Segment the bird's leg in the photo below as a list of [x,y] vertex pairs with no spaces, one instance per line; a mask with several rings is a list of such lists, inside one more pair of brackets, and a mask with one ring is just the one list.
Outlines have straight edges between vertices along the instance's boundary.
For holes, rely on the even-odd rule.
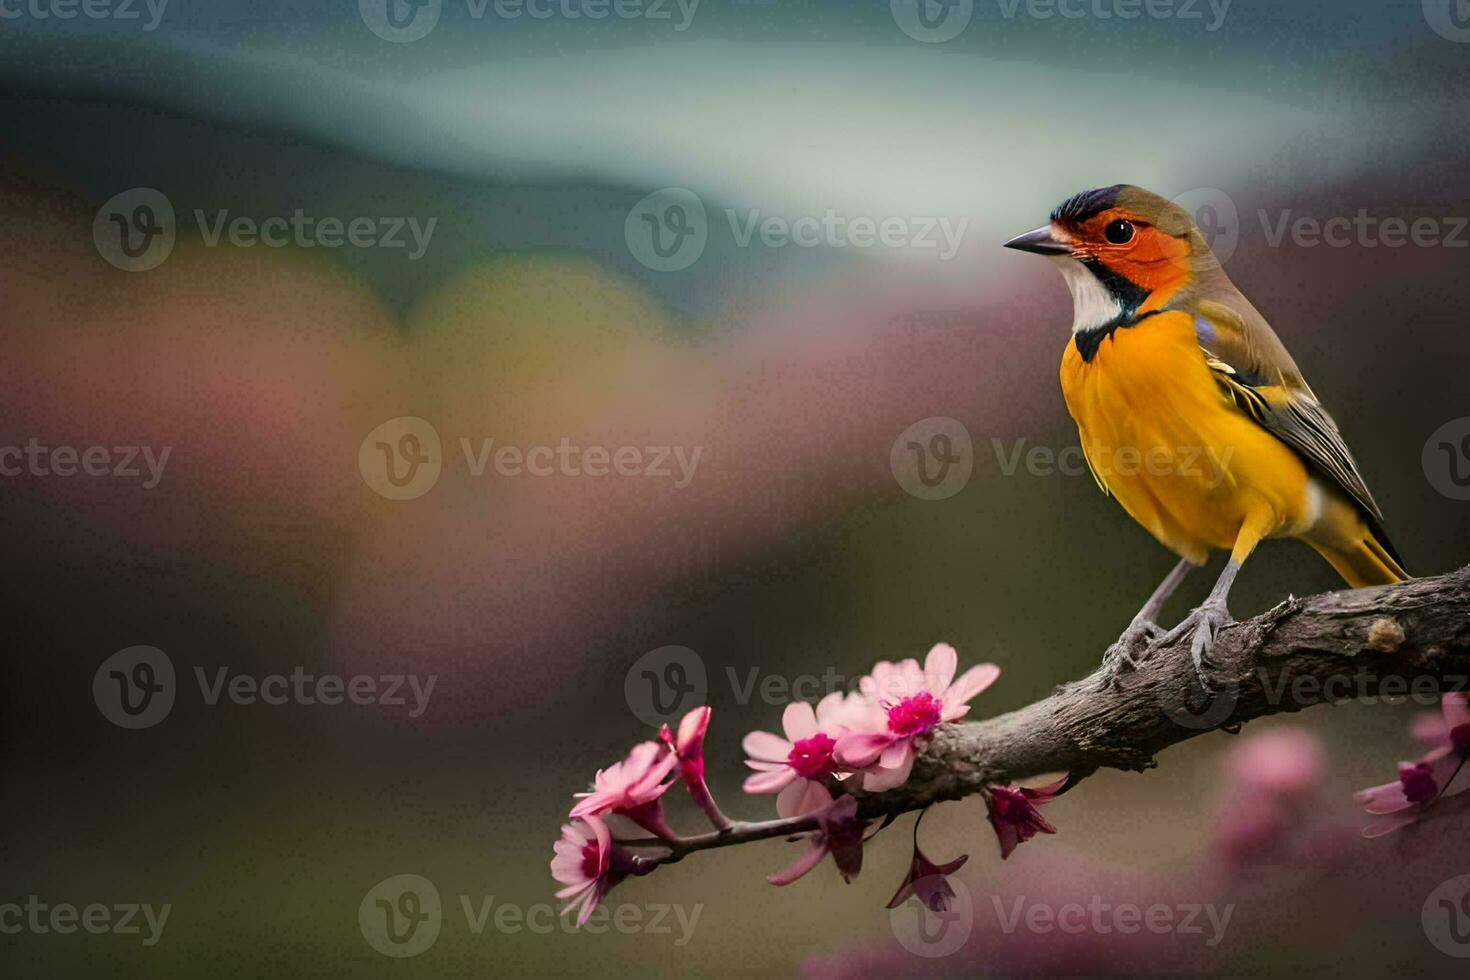
[[1106,652],[1103,661],[1104,665],[1110,667],[1110,677],[1115,677],[1123,668],[1136,669],[1146,654],[1146,648],[1135,658],[1133,651],[1139,644],[1156,638],[1164,632],[1157,624],[1158,617],[1165,603],[1176,590],[1193,566],[1188,560],[1181,560],[1165,577],[1117,640]]
[[1209,656],[1219,630],[1233,621],[1227,607],[1228,594],[1241,566],[1241,562],[1232,557],[1228,562],[1206,600],[1174,628],[1155,641],[1155,646],[1167,646],[1192,633],[1191,654],[1197,677],[1206,693],[1212,690],[1206,676],[1207,670],[1216,666]]
[[1193,611],[1178,625],[1156,641],[1154,646],[1167,646],[1192,633],[1191,654],[1197,677],[1204,691],[1211,693],[1212,689],[1206,675],[1207,670],[1216,666],[1209,657],[1219,630],[1233,621],[1227,607],[1228,593],[1243,563],[1272,526],[1273,516],[1267,512],[1257,512],[1247,516],[1237,534],[1230,558],[1204,603]]

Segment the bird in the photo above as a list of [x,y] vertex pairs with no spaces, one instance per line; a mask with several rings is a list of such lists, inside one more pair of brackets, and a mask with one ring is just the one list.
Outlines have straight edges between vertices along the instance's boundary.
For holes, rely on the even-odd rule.
[[[1073,323],[1059,370],[1062,393],[1097,485],[1179,559],[1103,658],[1113,676],[1138,666],[1150,651],[1188,638],[1196,677],[1207,692],[1215,664],[1210,655],[1220,629],[1232,622],[1226,599],[1241,567],[1262,539],[1284,537],[1299,539],[1320,553],[1350,587],[1395,583],[1409,577],[1384,528],[1384,518],[1335,422],[1267,320],[1227,276],[1187,209],[1137,185],[1119,184],[1077,193],[1054,209],[1047,224],[1004,242],[1006,247],[1044,256],[1057,266],[1073,299]],[[1192,568],[1205,564],[1212,550],[1227,550],[1230,558],[1204,602],[1167,632],[1157,622],[1162,608]]]

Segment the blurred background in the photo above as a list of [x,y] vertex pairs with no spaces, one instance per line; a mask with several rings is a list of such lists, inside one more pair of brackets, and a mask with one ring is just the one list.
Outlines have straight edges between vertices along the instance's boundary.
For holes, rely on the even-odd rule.
[[[979,800],[937,807],[921,832],[930,858],[973,855],[958,877],[974,902],[969,941],[942,958],[913,953],[885,905],[908,867],[911,815],[882,833],[850,887],[827,865],[785,890],[764,883],[797,846],[777,841],[698,855],[610,893],[642,926],[580,933],[552,923],[551,848],[573,793],[686,701],[715,707],[706,749],[714,792],[734,817],[771,817],[771,797],[741,797],[743,733],[777,728],[789,686],[806,680],[808,698],[941,640],[1004,671],[971,717],[1011,711],[1090,669],[1173,562],[1066,454],[1078,441],[1055,381],[1071,302],[1048,263],[998,248],[1076,191],[1126,180],[1185,201],[1343,427],[1411,571],[1436,574],[1470,561],[1470,515],[1456,465],[1432,447],[1470,434],[1465,392],[1470,10],[1450,2],[889,2],[336,0],[277,2],[0,0],[0,431],[4,686],[0,715],[0,902],[171,906],[162,935],[3,930],[0,957],[10,975],[302,975],[1034,973],[1435,974],[1456,962],[1427,936],[1421,909],[1439,883],[1470,871],[1450,820],[1364,842],[1352,790],[1392,779],[1419,704],[1345,704],[1200,737],[1165,753],[1155,773],[1101,773],[1045,811],[1061,833],[1028,844],[1002,866]],[[1233,907],[1224,936],[1006,930],[1001,907],[1093,902]],[[437,939],[408,959],[380,954],[358,917],[380,882],[406,873],[432,881],[442,904]],[[1267,542],[1231,594],[1237,617],[1338,585],[1326,563],[1295,542]],[[252,698],[250,685],[292,674],[374,679],[370,704]],[[935,486],[907,446],[950,434],[958,461]],[[142,656],[165,694],[138,715],[117,701]],[[1170,603],[1175,618],[1204,597],[1218,563]],[[666,700],[641,683],[643,671],[685,680]],[[1248,776],[1280,764],[1301,778],[1259,785]],[[1027,464],[1037,446],[1063,466]]]

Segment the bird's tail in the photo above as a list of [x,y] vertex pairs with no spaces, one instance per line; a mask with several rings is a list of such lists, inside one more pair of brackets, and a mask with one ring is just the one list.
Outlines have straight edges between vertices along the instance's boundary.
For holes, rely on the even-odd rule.
[[1360,539],[1345,546],[1314,541],[1308,541],[1334,568],[1352,588],[1396,583],[1411,578],[1401,565],[1396,553],[1381,530],[1365,524]]

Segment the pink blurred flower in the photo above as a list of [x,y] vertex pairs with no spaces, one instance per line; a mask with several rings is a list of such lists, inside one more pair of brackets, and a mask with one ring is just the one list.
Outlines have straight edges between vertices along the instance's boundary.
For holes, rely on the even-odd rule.
[[556,897],[570,900],[562,910],[562,915],[579,908],[577,926],[583,926],[611,888],[628,876],[645,874],[653,870],[654,863],[627,853],[613,843],[608,829],[599,817],[588,815],[562,827],[562,836],[554,845],[555,855],[550,865],[553,877],[565,886],[556,892]]
[[955,873],[969,859],[967,854],[943,865],[936,865],[923,854],[917,843],[917,821],[910,869],[900,887],[886,907],[890,909],[897,908],[911,896],[917,896],[924,906],[934,912],[947,912],[955,894],[946,877]]
[[778,811],[783,818],[816,813],[820,828],[808,835],[809,848],[787,868],[766,878],[772,885],[783,886],[797,880],[818,865],[829,852],[845,882],[849,882],[859,873],[862,865],[864,835],[869,822],[856,818],[857,800],[848,794],[834,803],[829,793],[821,784],[808,781],[804,792],[799,799],[790,798],[783,807],[782,798],[778,797]]
[[757,771],[744,782],[744,792],[755,794],[778,792],[794,801],[805,794],[808,781],[822,781],[830,777],[842,778],[847,775],[833,758],[837,740],[849,731],[849,725],[863,709],[856,696],[850,701],[842,692],[833,692],[822,699],[815,708],[804,702],[789,703],[784,712],[782,722],[785,738],[763,731],[750,732],[741,743],[748,756],[747,766]]
[[1278,728],[1246,735],[1234,746],[1227,758],[1227,773],[1239,789],[1271,795],[1289,796],[1303,794],[1315,788],[1322,776],[1322,750],[1319,740],[1306,731],[1294,728]]
[[635,746],[624,760],[596,773],[592,792],[574,794],[582,799],[571,808],[569,816],[575,818],[612,813],[626,815],[650,831],[662,837],[671,837],[672,833],[663,820],[660,798],[672,783],[664,780],[679,761],[677,755],[659,741],[645,741]]
[[1456,795],[1470,788],[1470,777],[1456,780],[1470,755],[1470,710],[1465,691],[1443,695],[1441,716],[1418,720],[1413,729],[1414,735],[1430,745],[1430,749],[1416,761],[1400,763],[1397,781],[1359,791],[1355,796],[1367,813],[1384,818],[1369,823],[1362,832],[1365,837],[1379,837],[1418,821],[1439,798]]
[[1056,834],[1056,829],[1041,816],[1037,808],[1055,799],[1066,785],[1069,778],[1065,775],[1053,783],[1034,788],[1017,786],[991,786],[985,794],[988,818],[999,840],[1002,858],[1007,859],[1019,844],[1028,841],[1037,833]]
[[863,789],[880,792],[903,784],[910,774],[917,746],[935,726],[964,717],[969,711],[968,701],[991,685],[1001,672],[994,664],[980,664],[954,680],[958,654],[949,644],[938,644],[929,651],[923,669],[912,657],[896,664],[882,661],[859,684],[868,708],[857,719],[854,732],[839,738],[835,750],[836,761],[847,768],[864,771]]
[[1337,829],[1323,816],[1328,808],[1317,805],[1316,795],[1323,777],[1323,752],[1320,739],[1303,729],[1286,727],[1246,733],[1234,742],[1224,761],[1224,780],[1212,832],[1212,849],[1230,874],[1281,866],[1286,862],[1305,864],[1303,853],[1337,839]]

